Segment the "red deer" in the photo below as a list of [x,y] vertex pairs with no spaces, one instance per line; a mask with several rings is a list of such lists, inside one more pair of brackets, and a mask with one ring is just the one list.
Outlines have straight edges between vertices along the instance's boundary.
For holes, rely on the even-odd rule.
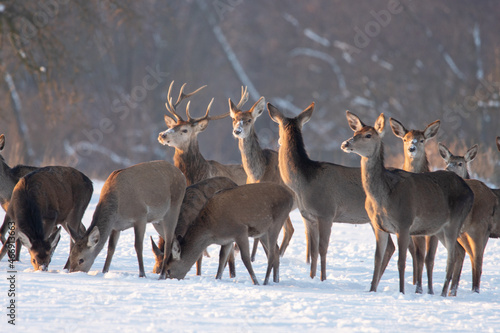
[[143,241],[147,223],[152,223],[155,228],[165,241],[163,264],[160,279],[166,279],[165,263],[169,256],[182,200],[186,189],[186,180],[178,168],[165,161],[152,161],[134,165],[130,167],[112,172],[103,186],[98,204],[87,232],[82,237],[71,232],[75,242],[70,254],[70,272],[80,271],[88,272],[92,266],[96,257],[109,239],[106,259],[103,269],[103,273],[108,272],[121,231],[134,227],[135,246],[139,267],[139,277],[145,277],[143,258]]
[[365,206],[376,234],[376,243],[375,266],[370,291],[376,291],[383,271],[381,264],[389,233],[397,234],[399,254],[398,262],[399,278],[399,291],[404,294],[405,286],[404,277],[407,251],[411,235],[436,235],[448,250],[446,276],[441,295],[446,297],[453,272],[458,244],[457,239],[464,221],[472,206],[474,195],[463,179],[453,173],[446,171],[419,173],[412,173],[397,169],[389,170],[385,168],[382,138],[385,126],[385,118],[383,114],[379,116],[373,127],[365,125],[357,116],[347,111],[347,119],[351,129],[355,132],[353,137],[342,143],[342,149],[348,153],[355,153],[361,156],[361,168],[363,187],[366,194],[366,201]]
[[[209,178],[187,187],[181,207],[177,224],[175,231],[175,237],[184,237],[188,228],[194,221],[206,203],[213,195],[222,190],[233,188],[238,185],[226,177],[215,177],[213,178]],[[153,271],[155,273],[160,273],[161,266],[164,255],[162,250],[164,246],[160,240],[158,248],[151,237],[152,246],[156,261]],[[229,265],[230,277],[235,277],[234,258],[234,254],[229,254],[233,256],[233,260],[229,260]],[[225,263],[226,262],[220,262],[219,270],[217,276],[220,279],[222,275]]]
[[[32,264],[35,270],[47,270],[53,253],[60,238],[60,228],[55,227],[60,224],[69,234],[71,229],[80,234],[86,232],[81,220],[92,195],[93,189],[92,183],[89,178],[77,170],[70,167],[52,166],[38,169],[21,178],[14,188],[5,218],[4,223],[15,226],[14,233],[3,246],[0,255],[0,260],[6,254],[8,245],[18,239],[29,249]],[[69,268],[69,258],[64,268]],[[70,251],[74,246],[73,242],[70,242]]]
[[[276,151],[269,149],[262,149],[255,131],[255,122],[265,109],[265,100],[263,96],[247,111],[243,111],[239,108],[229,99],[230,115],[232,119],[233,136],[238,139],[239,149],[240,150],[244,169],[247,175],[247,183],[273,182],[280,184],[284,184],[279,173],[278,154]],[[283,240],[280,249],[280,255],[283,256],[286,249],[294,232],[293,225],[290,218],[288,218],[283,229]],[[254,261],[257,249],[258,241],[255,241],[250,260]],[[247,93],[242,87],[242,95]]]
[[474,193],[474,201],[473,206],[462,227],[460,237],[457,239],[462,246],[459,250],[452,283],[451,291],[456,293],[458,286],[464,259],[466,251],[470,258],[472,269],[472,291],[479,293],[480,287],[480,281],[482,273],[482,266],[485,248],[489,237],[497,238],[500,234],[500,216],[498,199],[493,190],[480,181],[469,178],[468,164],[476,157],[478,145],[471,147],[464,156],[453,156],[447,147],[439,142],[439,152],[447,164],[446,170],[454,172],[465,180]]
[[[310,256],[311,262],[310,277],[314,278],[316,274],[318,253],[321,257],[321,280],[326,280],[326,256],[333,222],[357,224],[369,223],[370,220],[364,208],[365,196],[362,184],[360,168],[352,168],[326,162],[319,162],[310,159],[305,148],[302,135],[302,126],[311,118],[314,107],[314,102],[295,118],[287,118],[275,107],[268,102],[267,106],[271,119],[279,124],[279,139],[281,145],[279,149],[279,165],[281,177],[286,185],[295,193],[297,204],[304,221],[310,249]],[[386,267],[395,249],[394,242],[388,237],[383,267]]]
[[[398,137],[402,139],[404,146],[404,163],[403,170],[414,173],[429,172],[430,170],[425,149],[425,145],[427,141],[436,136],[440,126],[440,121],[437,120],[428,125],[424,130],[408,130],[396,119],[390,118],[390,123],[393,133]],[[416,284],[416,293],[423,293],[422,283],[422,279],[424,260],[427,271],[428,294],[434,294],[433,288],[432,277],[435,256],[438,244],[438,240],[436,236],[412,236],[409,248],[413,258],[413,283]]]
[[[29,173],[38,169],[37,167],[21,165],[18,165],[12,168],[9,167],[2,156],[0,154],[0,204],[6,213],[10,201],[13,190],[19,179]],[[5,244],[5,235],[8,230],[8,225],[3,223],[0,229],[1,241]],[[16,253],[15,260],[18,262],[21,248],[21,242],[19,239],[16,243]],[[5,145],[5,136],[3,133],[0,137],[0,151],[4,149]]]
[[172,258],[167,267],[170,278],[183,279],[205,248],[212,244],[218,244],[222,246],[221,254],[219,263],[224,262],[234,242],[239,246],[241,257],[255,285],[259,284],[252,267],[249,246],[249,237],[259,238],[268,255],[268,264],[264,284],[268,284],[271,272],[273,269],[273,282],[279,282],[279,249],[277,243],[279,233],[293,205],[293,195],[290,190],[281,185],[273,183],[256,183],[243,185],[216,193],[206,204],[194,222],[188,229],[179,243],[175,241],[172,250]]
[[[186,107],[187,120],[184,120],[177,112],[177,108],[182,101],[194,95],[207,86],[203,86],[188,94],[184,94],[185,82],[181,87],[177,100],[174,104],[171,95],[174,80],[172,81],[168,89],[166,108],[173,117],[165,115],[164,119],[168,129],[159,134],[158,140],[161,144],[170,146],[175,148],[174,159],[174,164],[182,171],[186,178],[188,186],[205,179],[220,176],[229,178],[239,185],[245,184],[247,177],[242,165],[225,165],[213,160],[205,160],[199,149],[198,140],[198,134],[206,129],[210,120],[215,120],[224,118],[228,116],[230,112],[217,116],[208,116],[213,100],[208,105],[205,115],[199,118],[192,118],[189,111],[190,105],[189,101]],[[197,275],[201,275],[201,257],[197,264]],[[246,95],[242,95],[240,101],[241,105],[246,102]]]

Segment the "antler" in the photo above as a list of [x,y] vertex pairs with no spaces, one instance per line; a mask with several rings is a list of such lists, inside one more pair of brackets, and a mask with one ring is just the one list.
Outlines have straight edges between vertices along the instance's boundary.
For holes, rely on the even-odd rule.
[[248,100],[248,95],[249,95],[247,90],[247,86],[243,87],[242,85],[241,90],[241,96],[240,100],[236,106],[237,109],[241,109],[243,106]]
[[[173,101],[171,96],[171,92],[174,82],[175,81],[172,81],[169,87],[168,93],[167,96],[167,103],[165,103],[166,109],[176,118],[177,122],[182,121],[183,121],[182,117],[176,113],[176,109],[179,104],[185,99],[190,97],[206,87],[206,85],[203,86],[192,92],[188,94],[184,94],[184,89],[186,85],[186,83],[184,83],[181,87],[177,101],[173,105]],[[186,107],[186,112],[189,120],[191,118],[189,114],[189,101]]]

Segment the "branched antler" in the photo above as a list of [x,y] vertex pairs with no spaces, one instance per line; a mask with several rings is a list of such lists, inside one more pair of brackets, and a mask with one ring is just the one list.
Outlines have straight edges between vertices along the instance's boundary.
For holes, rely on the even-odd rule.
[[[184,94],[184,89],[186,85],[186,83],[184,83],[181,87],[177,100],[174,105],[172,100],[171,93],[174,82],[175,81],[172,81],[169,87],[168,93],[167,96],[167,101],[165,104],[167,110],[176,118],[177,122],[182,121],[184,121],[180,115],[176,113],[177,106],[185,99],[187,99],[201,90],[207,86],[205,85],[192,92],[188,94]],[[186,107],[186,111],[188,118],[189,119],[190,119],[189,112],[189,101]]]

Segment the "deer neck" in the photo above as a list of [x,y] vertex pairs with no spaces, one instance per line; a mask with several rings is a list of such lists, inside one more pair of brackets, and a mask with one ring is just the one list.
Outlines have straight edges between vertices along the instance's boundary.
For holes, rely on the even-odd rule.
[[208,177],[209,164],[202,155],[199,149],[198,142],[196,139],[190,141],[189,145],[184,149],[176,148],[174,156],[174,165],[180,169],[185,176],[187,181],[187,185],[191,185],[200,181]]
[[428,161],[426,156],[424,154],[423,158],[412,158],[405,156],[404,167],[403,165],[403,170],[416,173],[428,172],[430,171]]
[[279,149],[279,167],[281,176],[285,184],[296,191],[300,187],[300,183],[306,182],[315,176],[319,163],[311,160],[306,152],[301,131],[297,126],[288,126],[283,129],[284,136],[280,139],[281,145]]
[[0,167],[1,168],[0,173],[0,203],[3,209],[6,211],[11,198],[13,189],[20,178],[15,175],[10,167],[2,160]]
[[92,231],[94,227],[97,227],[99,231],[99,239],[98,243],[95,248],[94,252],[97,256],[100,252],[108,240],[110,236],[112,230],[116,221],[115,214],[116,214],[117,206],[116,200],[112,199],[113,200],[106,200],[106,204],[99,203],[96,208],[91,224],[87,231],[87,235]]
[[362,183],[368,200],[370,199],[380,205],[385,201],[388,196],[390,189],[387,180],[387,171],[384,165],[384,155],[382,142],[380,143],[374,154],[370,157],[361,157],[361,169]]
[[266,165],[266,159],[263,152],[254,129],[252,127],[251,133],[245,138],[239,140],[239,147],[241,154],[243,167],[248,177],[248,181],[253,183],[259,181],[263,176],[265,171]]

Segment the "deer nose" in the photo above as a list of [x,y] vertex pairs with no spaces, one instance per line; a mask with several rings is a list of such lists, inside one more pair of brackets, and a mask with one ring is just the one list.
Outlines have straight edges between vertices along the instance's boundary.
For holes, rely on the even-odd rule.
[[343,142],[341,146],[342,151],[343,150],[347,150],[350,145],[349,141],[347,140]]
[[233,131],[235,135],[238,135],[242,133],[242,129],[238,127],[238,128]]
[[410,152],[412,153],[416,151],[416,147],[412,145],[409,149],[409,153]]

